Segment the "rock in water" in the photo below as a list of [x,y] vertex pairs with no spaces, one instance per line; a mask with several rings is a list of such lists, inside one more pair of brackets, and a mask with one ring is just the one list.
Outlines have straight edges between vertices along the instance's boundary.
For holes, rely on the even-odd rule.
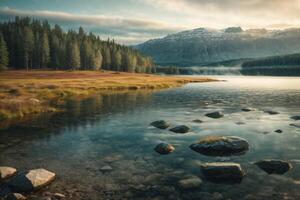
[[186,178],[188,179],[183,179],[178,182],[179,187],[182,189],[191,189],[198,188],[200,185],[201,187],[202,181],[199,177],[194,176],[196,177]]
[[27,173],[19,174],[12,179],[8,184],[12,187],[14,191],[23,191],[25,192],[34,190],[39,189],[48,184],[52,182],[55,178],[55,173],[49,171],[41,168],[42,169],[36,169],[28,171]]
[[193,122],[198,123],[203,123],[203,121],[199,119],[195,119],[194,121],[193,119]]
[[269,174],[283,174],[292,169],[292,167],[291,163],[286,161],[280,160],[262,160],[255,163],[254,164],[258,166],[260,168]]
[[300,123],[296,124],[297,123],[293,123],[288,125],[298,128],[300,128]]
[[290,117],[291,119],[296,120],[300,120],[300,116],[294,116]]
[[0,169],[0,176],[1,180],[9,178],[16,174],[17,170],[16,169],[11,167],[1,166]]
[[240,164],[228,162],[218,162],[216,163],[208,163],[201,165],[201,168],[204,175],[206,179],[213,181],[219,181],[240,182],[245,175],[245,173],[242,169],[240,165]]
[[5,197],[5,200],[26,200],[27,198],[21,194],[17,193],[11,193]]
[[105,167],[104,165],[101,169],[100,167],[100,171],[104,172],[108,172],[113,170],[111,166],[107,165]]
[[157,120],[159,121],[155,121],[150,124],[150,125],[160,129],[166,129],[171,126],[170,125],[170,124],[163,120]]
[[173,128],[169,129],[171,131],[177,133],[183,133],[181,134],[186,133],[190,131],[190,128],[184,125],[179,125],[181,126],[177,126]]
[[245,112],[255,111],[255,109],[253,108],[248,107],[240,109]]
[[249,148],[249,143],[244,139],[239,137],[233,136],[207,136],[203,138],[197,143],[190,145],[190,148],[195,151],[202,154],[210,156],[224,156],[237,155],[241,155],[245,153]]
[[263,112],[267,113],[271,115],[276,115],[280,113],[276,111],[265,111]]
[[216,119],[220,118],[224,116],[224,113],[223,113],[219,111],[215,112],[214,112],[206,114],[206,116],[212,118]]
[[280,129],[275,130],[276,133],[280,133],[284,132]]
[[163,143],[161,143],[157,145],[154,150],[158,153],[165,155],[173,152],[175,149],[171,144]]

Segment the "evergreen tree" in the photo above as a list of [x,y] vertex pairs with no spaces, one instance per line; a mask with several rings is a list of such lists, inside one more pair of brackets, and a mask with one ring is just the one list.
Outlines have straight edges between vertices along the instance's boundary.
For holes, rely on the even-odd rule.
[[44,32],[42,37],[41,44],[41,50],[40,48],[41,54],[41,67],[47,67],[50,60],[50,53],[49,42],[47,32]]
[[34,45],[34,36],[32,31],[29,27],[25,27],[23,31],[23,51],[24,63],[23,61],[24,66],[28,71],[29,67],[32,67],[32,56]]
[[69,41],[67,50],[69,53],[69,65],[70,69],[75,70],[80,68],[80,53],[79,48],[77,42]]
[[9,59],[8,56],[7,46],[2,34],[1,32],[0,35],[0,70],[5,70],[7,68],[9,60],[7,59]]

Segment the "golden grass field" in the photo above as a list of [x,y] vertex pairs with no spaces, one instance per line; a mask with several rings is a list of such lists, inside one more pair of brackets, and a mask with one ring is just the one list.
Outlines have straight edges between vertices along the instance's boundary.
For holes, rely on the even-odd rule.
[[159,89],[173,87],[177,87],[187,83],[196,82],[203,82],[214,81],[213,79],[207,78],[195,78],[185,77],[163,76],[144,74],[137,74],[120,72],[102,71],[25,71],[6,71],[0,72],[0,120],[22,117],[28,114],[55,111],[56,109],[52,102],[62,102],[69,97],[78,96],[86,96],[105,91],[116,90],[156,89]]

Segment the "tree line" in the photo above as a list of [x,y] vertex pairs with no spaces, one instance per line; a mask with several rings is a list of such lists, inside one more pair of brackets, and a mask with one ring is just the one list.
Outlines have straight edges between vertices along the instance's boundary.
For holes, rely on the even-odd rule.
[[142,55],[139,51],[123,45],[117,44],[112,40],[102,40],[97,36],[92,33],[86,33],[81,26],[78,31],[72,30],[64,32],[60,26],[56,24],[52,27],[47,20],[43,21],[38,20],[27,17],[22,18],[16,17],[14,21],[0,23],[0,69],[44,69],[67,70],[97,70],[102,69],[116,71],[120,71],[142,73],[151,73],[154,71],[152,59],[148,56]]

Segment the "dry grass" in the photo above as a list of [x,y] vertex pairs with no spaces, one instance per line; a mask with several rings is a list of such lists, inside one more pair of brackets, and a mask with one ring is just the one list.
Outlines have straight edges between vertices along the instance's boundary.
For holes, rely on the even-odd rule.
[[70,97],[77,96],[86,96],[95,93],[107,90],[126,90],[149,89],[159,89],[173,87],[177,87],[190,82],[203,82],[214,81],[213,79],[205,78],[196,78],[160,76],[145,74],[120,73],[105,71],[101,71],[97,72],[93,71],[6,71],[4,72],[0,72],[0,120],[10,118],[21,117],[27,114],[54,111],[56,107],[50,102],[61,102]]

